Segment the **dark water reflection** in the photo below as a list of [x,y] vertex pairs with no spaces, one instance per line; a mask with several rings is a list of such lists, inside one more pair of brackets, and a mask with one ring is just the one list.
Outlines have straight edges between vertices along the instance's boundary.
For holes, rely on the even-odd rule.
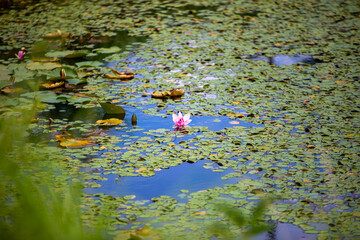
[[249,56],[248,58],[252,60],[258,60],[268,62],[269,64],[273,64],[277,66],[287,66],[300,63],[307,64],[312,64],[321,63],[322,61],[313,57],[314,56],[308,55],[301,55],[299,54],[290,56],[288,55],[284,55],[280,54],[271,57],[267,57],[260,55]]

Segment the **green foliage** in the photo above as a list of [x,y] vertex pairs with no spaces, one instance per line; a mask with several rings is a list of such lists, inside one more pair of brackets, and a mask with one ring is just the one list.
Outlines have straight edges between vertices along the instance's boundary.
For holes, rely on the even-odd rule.
[[232,205],[226,204],[217,205],[217,209],[225,215],[225,219],[227,218],[232,223],[239,229],[245,229],[243,233],[240,236],[232,232],[228,225],[222,221],[217,221],[208,226],[208,229],[211,234],[222,239],[248,239],[252,237],[265,231],[269,231],[274,228],[263,220],[269,205],[272,201],[270,198],[264,198],[258,202],[256,206],[251,209],[249,213],[246,213],[240,209],[236,208]]
[[[0,117],[0,167],[1,171],[0,188],[0,236],[4,239],[65,239],[101,239],[100,232],[85,228],[82,222],[82,210],[80,210],[82,186],[79,182],[66,185],[62,189],[53,184],[54,173],[48,165],[44,170],[41,166],[46,159],[48,154],[44,154],[47,148],[43,148],[34,152],[34,148],[27,148],[25,139],[27,127],[34,115],[36,109],[34,104],[32,109],[28,110],[22,110],[22,117]],[[57,160],[61,161],[60,156]],[[37,171],[46,171],[41,173]],[[53,154],[57,154],[56,150]]]

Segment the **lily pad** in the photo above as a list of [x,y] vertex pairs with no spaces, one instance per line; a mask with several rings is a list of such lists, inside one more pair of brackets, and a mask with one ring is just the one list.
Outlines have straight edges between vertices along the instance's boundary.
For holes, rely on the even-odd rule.
[[22,94],[21,96],[26,97],[32,98],[36,98],[43,102],[48,103],[60,103],[65,102],[65,100],[60,98],[59,98],[57,94],[51,91],[34,91],[36,92],[31,92]]
[[61,67],[62,65],[62,64],[55,62],[31,62],[26,65],[26,68],[30,70],[51,70],[55,68]]
[[111,69],[111,70],[114,74],[115,75],[109,74],[105,74],[105,77],[111,79],[121,79],[125,80],[126,79],[130,79],[134,78],[134,73],[130,72],[118,72],[117,70]]
[[3,65],[0,64],[0,89],[4,87],[12,84],[10,80],[10,73],[12,73],[8,70],[7,66]]
[[[64,79],[66,79],[77,78],[78,76],[77,71],[69,67],[61,67],[53,70],[47,75],[47,79],[53,81]],[[64,70],[66,74],[65,78],[61,77],[60,75],[62,70]]]
[[68,138],[64,138],[59,141],[59,145],[63,147],[70,148],[78,148],[95,145],[96,144],[96,140],[88,138],[86,139],[78,139],[72,138],[66,139]]
[[65,51],[57,51],[49,52],[44,55],[47,57],[55,57],[72,58],[79,58],[85,56],[90,52],[86,50],[81,50],[75,51],[71,50],[67,50]]
[[52,89],[60,87],[63,85],[64,85],[64,81],[61,81],[57,82],[46,82],[41,84],[41,86],[47,89]]
[[121,106],[115,105],[109,102],[100,102],[101,107],[102,107],[107,114],[120,114],[125,115],[125,111]]
[[76,85],[81,84],[87,83],[87,80],[83,78],[79,79],[75,79],[77,78],[73,79],[67,79],[66,81],[70,84]]
[[104,126],[113,126],[123,123],[123,120],[115,118],[109,118],[111,119],[97,120],[96,123],[97,124]]
[[113,46],[109,48],[98,48],[94,50],[94,52],[106,54],[111,53],[120,52],[121,50],[122,49],[116,46]]
[[77,62],[76,65],[81,68],[84,67],[101,67],[99,66],[103,65],[103,63],[98,61],[85,61],[81,62]]

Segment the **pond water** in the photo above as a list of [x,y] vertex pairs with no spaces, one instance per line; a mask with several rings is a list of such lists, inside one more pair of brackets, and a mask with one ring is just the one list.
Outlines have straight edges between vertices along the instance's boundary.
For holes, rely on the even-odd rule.
[[[101,169],[97,169],[96,171],[102,179],[93,181],[99,184],[97,188],[89,187],[85,188],[85,193],[90,194],[95,194],[100,193],[116,197],[120,197],[128,195],[133,196],[135,200],[148,202],[153,198],[165,195],[177,199],[179,203],[188,201],[188,195],[182,192],[183,189],[190,193],[212,188],[224,186],[226,184],[234,184],[244,179],[255,179],[260,177],[254,174],[245,174],[241,177],[222,178],[228,174],[235,171],[230,168],[225,169],[221,168],[213,162],[208,160],[200,160],[194,163],[185,162],[179,165],[171,167],[167,169],[160,169],[156,170],[154,175],[149,177],[137,176],[121,176],[114,174],[104,174]],[[102,128],[105,134],[120,137],[124,135],[131,138],[137,138],[146,137],[145,132],[162,128],[168,129],[173,132],[173,123],[170,116],[166,118],[158,116],[153,116],[146,114],[140,109],[126,105],[124,105],[125,115],[123,123],[120,128],[113,127],[107,128]],[[111,117],[106,114],[102,108],[77,108],[71,105],[60,103],[54,105],[49,111],[45,111],[40,114],[40,117],[64,120],[70,123],[78,121],[85,123],[93,123],[98,119],[106,119]],[[234,121],[228,117],[224,116],[201,116],[193,115],[190,126],[205,127],[212,131],[219,131],[236,126],[240,126],[246,128],[255,128],[263,125],[245,121]],[[316,235],[310,234],[305,234],[301,228],[291,224],[278,222],[274,231],[257,236],[253,240],[269,239],[280,240],[299,239],[303,238],[309,240],[316,239]],[[297,56],[291,56],[279,55],[271,58],[260,57],[252,58],[254,60],[261,60],[278,65],[286,65],[295,64],[299,62],[314,63],[315,60],[310,56],[303,55]],[[119,46],[124,50],[126,49],[131,50],[131,44],[143,41],[147,38],[126,37],[126,33],[121,33],[120,38],[118,35],[110,41],[107,39],[103,39],[104,43],[97,43],[95,47],[106,47]],[[108,54],[98,54],[95,56],[90,56],[87,60],[104,62],[104,66],[108,68],[115,68],[119,65],[120,61],[103,61]],[[141,66],[141,59],[136,58],[130,51],[127,59],[129,67],[133,69],[140,69],[145,66]],[[185,134],[180,137],[176,137],[171,141],[176,144],[182,141],[185,141],[196,136],[188,136]],[[130,118],[135,113],[137,117],[137,123],[134,127]],[[116,146],[124,148],[124,143],[120,142]],[[66,61],[71,64],[76,64],[77,60]],[[149,104],[144,110],[155,106]],[[82,171],[95,171],[86,168]],[[128,131],[132,129],[136,129],[140,131]],[[170,109],[174,106],[168,105]],[[217,109],[222,108],[218,105]],[[209,98],[216,98],[215,96]]]
[[214,167],[208,168],[203,163],[213,163],[205,160],[193,163],[184,162],[178,166],[172,167],[158,171],[153,177],[120,177],[116,175],[102,175],[108,180],[100,182],[103,186],[95,189],[89,188],[85,189],[85,193],[104,193],[113,196],[118,197],[126,195],[134,195],[136,196],[135,200],[147,200],[164,195],[170,196],[176,199],[180,202],[186,202],[186,197],[181,195],[180,190],[187,190],[191,192],[195,192],[228,184],[236,183],[238,179],[234,178],[223,180],[220,178],[233,171],[229,169],[222,172],[213,172]]
[[[103,180],[93,180],[99,186],[95,188],[88,186],[84,191],[88,194],[94,194],[101,193],[115,197],[122,197],[126,195],[134,195],[136,200],[151,202],[152,198],[159,197],[165,195],[184,203],[188,201],[188,195],[181,190],[185,190],[191,193],[223,186],[227,184],[235,184],[243,180],[252,180],[260,178],[262,170],[256,171],[260,175],[248,173],[238,177],[224,178],[227,174],[234,173],[234,169],[228,168],[223,168],[215,162],[208,159],[202,160],[197,159],[196,162],[186,161],[175,166],[155,170],[153,175],[148,177],[142,176],[123,176],[107,172],[104,168],[83,168],[82,171],[91,173],[96,172]],[[168,112],[158,109],[162,116],[156,116],[145,114],[146,110],[152,109],[163,102],[159,99],[156,103],[137,108],[130,105],[124,105],[120,102],[116,103],[123,107],[126,114],[120,126],[104,127],[96,127],[108,136],[113,136],[125,140],[115,144],[117,149],[126,148],[131,139],[138,139],[149,136],[144,133],[152,130],[163,129],[170,133],[174,133],[173,124],[169,111],[177,112],[176,105],[167,104]],[[142,64],[143,59],[137,56],[131,51],[139,43],[146,42],[147,37],[131,37],[125,32],[118,32],[115,36],[88,40],[85,44],[90,44],[92,49],[119,47],[118,52],[126,53],[126,59],[122,61],[107,59],[114,52],[106,53],[106,51],[95,54],[89,54],[87,58],[62,59],[61,63],[74,66],[78,63],[84,61],[100,61],[105,69],[115,68],[125,61],[128,68],[135,70],[148,67]],[[94,124],[97,120],[111,118],[101,107],[81,108],[71,104],[57,103],[39,114],[39,118],[46,119],[58,120],[71,124],[78,121],[82,124]],[[196,114],[192,116],[190,126],[195,128],[204,127],[211,131],[216,131],[220,132],[227,128],[231,128],[235,126],[250,129],[265,126],[261,124],[256,124],[238,119],[235,120],[227,116],[212,116]],[[285,240],[302,238],[310,240],[316,239],[316,235],[310,234],[305,234],[301,228],[288,223],[277,222],[276,230],[269,233],[265,233],[254,238],[254,240],[267,239]],[[255,56],[249,58],[253,60],[260,60],[279,66],[284,65],[286,66],[299,63],[314,64],[320,62],[309,55],[296,55],[292,56],[282,55],[277,55],[273,57]],[[193,139],[201,133],[191,135],[181,134],[172,138],[170,143],[177,144]],[[140,73],[132,81],[113,87],[111,91],[130,86],[144,79]],[[44,57],[49,50],[63,50],[62,45],[55,47],[51,44],[46,44],[51,46],[33,54],[37,57]],[[204,94],[204,98],[212,100],[218,98],[216,94]],[[138,98],[133,102],[138,103],[149,99],[148,95],[142,98]],[[284,170],[290,170],[296,163],[285,164]],[[134,113],[137,118],[137,124],[133,126],[131,117]],[[81,137],[81,131],[71,131],[74,136]],[[73,42],[74,48],[81,47],[84,43]],[[41,141],[54,135],[37,136]],[[214,112],[226,107],[218,105],[213,108]],[[203,79],[210,81],[216,79],[210,76]],[[295,133],[297,129],[292,129],[289,133]],[[107,150],[103,150],[98,153],[103,154]],[[98,95],[109,92],[105,90]],[[150,83],[157,80],[151,79]],[[108,153],[114,153],[110,149]],[[95,153],[92,157],[98,157]],[[86,160],[91,161],[91,158]]]

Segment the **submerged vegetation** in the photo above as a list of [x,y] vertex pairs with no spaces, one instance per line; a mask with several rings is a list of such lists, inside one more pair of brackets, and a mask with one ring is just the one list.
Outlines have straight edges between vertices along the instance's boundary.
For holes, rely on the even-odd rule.
[[[357,1],[222,1],[123,1],[32,1],[27,3],[14,0],[13,6],[1,10],[0,26],[0,151],[1,235],[11,239],[208,239],[212,236],[228,239],[251,236],[265,229],[270,236],[280,224],[289,223],[304,230],[298,237],[325,239],[360,238],[359,179],[360,106],[359,99],[359,36],[360,7]],[[269,205],[264,203],[270,198],[275,200]],[[184,117],[173,113],[187,113]]]

